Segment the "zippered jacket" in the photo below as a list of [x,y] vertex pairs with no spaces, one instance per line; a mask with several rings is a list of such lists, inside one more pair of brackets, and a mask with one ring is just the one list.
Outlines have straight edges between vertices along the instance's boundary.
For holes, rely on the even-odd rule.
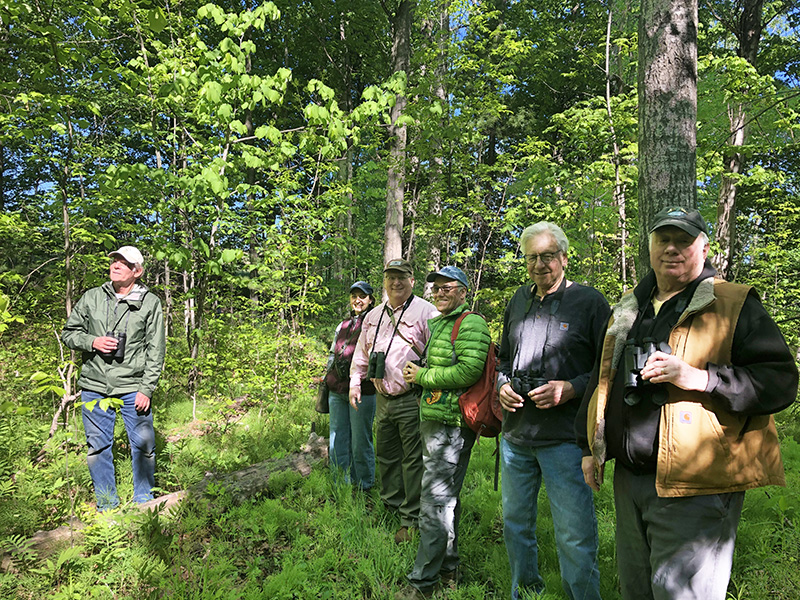
[[[673,353],[690,365],[709,371],[709,384],[704,392],[683,390],[671,384],[664,384],[668,392],[667,401],[660,409],[656,443],[656,490],[660,497],[679,497],[734,492],[767,485],[786,485],[774,419],[771,414],[794,402],[797,390],[797,370],[792,356],[779,331],[749,287],[708,277],[700,281],[667,339]],[[620,391],[613,389],[616,373],[623,359],[623,347],[639,310],[638,293],[625,295],[615,308],[604,340],[601,358],[589,388],[594,390],[585,405],[587,421],[582,435],[580,423],[576,423],[579,445],[587,444],[598,466],[606,461],[608,447],[606,415],[610,401],[620,402]],[[635,440],[637,433],[624,424],[623,434],[626,440]],[[625,440],[615,440],[615,445],[624,447]]]
[[[161,301],[143,285],[137,283],[127,296],[118,300],[111,282],[106,282],[102,286],[90,289],[78,301],[68,319],[61,336],[64,343],[69,348],[82,351],[83,364],[77,385],[82,389],[112,396],[139,391],[151,400],[163,367],[166,346]],[[106,335],[107,332],[126,332],[124,359],[114,359],[103,356],[91,346],[95,338]]]
[[416,379],[423,389],[420,405],[420,417],[422,421],[434,421],[453,426],[464,426],[462,415],[458,403],[458,398],[465,390],[478,381],[483,371],[489,348],[491,338],[486,321],[479,314],[468,314],[461,322],[455,344],[451,343],[451,334],[457,318],[469,308],[465,302],[448,315],[440,315],[428,320],[428,326],[431,336],[427,349],[427,367],[419,369]]

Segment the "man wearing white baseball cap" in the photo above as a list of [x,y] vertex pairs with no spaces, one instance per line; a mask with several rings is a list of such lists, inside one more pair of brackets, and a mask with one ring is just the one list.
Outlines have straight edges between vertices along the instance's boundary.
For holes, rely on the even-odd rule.
[[88,465],[94,486],[98,510],[103,511],[119,506],[112,450],[116,410],[114,403],[106,405],[110,398],[122,400],[120,409],[131,449],[133,468],[133,502],[140,503],[152,499],[155,467],[155,438],[151,405],[151,399],[161,373],[165,354],[165,334],[160,300],[138,281],[144,270],[142,253],[134,246],[124,246],[111,253],[110,280],[101,286],[88,290],[78,302],[69,317],[62,333],[62,339],[69,348],[82,351],[83,368],[77,383],[82,390],[83,418],[88,448]]

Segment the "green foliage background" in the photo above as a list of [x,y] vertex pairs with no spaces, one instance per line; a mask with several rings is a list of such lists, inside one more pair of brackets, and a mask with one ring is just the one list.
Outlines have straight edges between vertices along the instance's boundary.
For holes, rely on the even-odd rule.
[[[107,278],[107,253],[122,244],[136,244],[146,255],[145,281],[164,303],[170,329],[167,363],[153,403],[158,431],[157,483],[163,493],[186,488],[209,472],[228,471],[299,449],[313,424],[325,434],[328,422],[312,412],[312,378],[320,375],[332,330],[346,310],[346,290],[355,279],[380,282],[386,212],[389,112],[400,93],[407,97],[408,152],[403,247],[421,282],[431,267],[457,263],[471,278],[474,302],[499,336],[504,305],[526,276],[516,244],[522,228],[543,218],[561,224],[571,241],[568,276],[599,288],[613,302],[642,275],[624,266],[638,248],[637,163],[637,2],[419,0],[415,4],[411,72],[392,75],[392,22],[402,0],[278,0],[257,4],[116,0],[101,2],[0,0],[0,359],[0,545],[11,561],[12,574],[0,575],[0,598],[120,598],[383,598],[391,596],[411,563],[413,547],[397,548],[388,540],[395,524],[373,500],[334,486],[325,472],[277,481],[267,497],[234,508],[221,490],[211,503],[187,503],[172,517],[154,514],[106,522],[94,516],[80,414],[62,398],[74,391],[74,358],[56,341],[70,301]],[[800,344],[798,153],[798,8],[794,2],[764,2],[764,28],[756,66],[740,58],[729,26],[742,4],[712,1],[699,10],[698,204],[713,225],[729,136],[728,107],[742,102],[750,117],[737,198],[734,279],[754,285],[794,349]],[[800,419],[795,407],[778,416],[789,487],[748,493],[729,595],[736,598],[792,598],[798,586]],[[492,491],[490,444],[482,444],[475,452],[464,493],[463,550],[468,578],[450,598],[504,597],[509,587],[497,492]],[[90,522],[84,541],[47,559],[25,545],[33,532],[58,526],[72,515]],[[597,495],[604,597],[617,598],[610,489]],[[542,502],[541,559],[551,597],[561,597],[546,503]],[[121,426],[115,437],[121,495],[131,496],[127,443]]]

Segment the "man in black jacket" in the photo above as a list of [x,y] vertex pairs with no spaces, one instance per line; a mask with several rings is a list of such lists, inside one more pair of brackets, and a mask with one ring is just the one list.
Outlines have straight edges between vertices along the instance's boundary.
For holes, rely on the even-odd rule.
[[527,592],[540,593],[544,591],[544,581],[539,572],[536,527],[539,488],[544,480],[552,514],[563,588],[570,599],[599,600],[598,537],[592,494],[584,485],[581,470],[581,452],[575,443],[573,430],[575,417],[592,368],[609,311],[608,303],[597,290],[566,280],[568,241],[562,229],[549,222],[541,222],[527,228],[522,234],[520,244],[533,285],[525,284],[518,289],[506,308],[498,361],[499,398],[504,410],[501,447],[504,538],[511,568],[513,600]]
[[794,359],[779,330],[750,287],[718,280],[706,257],[709,248],[706,225],[698,211],[671,206],[656,215],[650,237],[651,272],[616,306],[606,333],[602,355],[595,368],[576,421],[576,435],[583,450],[584,481],[595,490],[600,488],[605,460],[615,458],[614,490],[617,519],[617,560],[623,597],[628,600],[671,599],[725,600],[737,528],[746,489],[785,482],[774,421],[771,415],[795,401],[798,377]]

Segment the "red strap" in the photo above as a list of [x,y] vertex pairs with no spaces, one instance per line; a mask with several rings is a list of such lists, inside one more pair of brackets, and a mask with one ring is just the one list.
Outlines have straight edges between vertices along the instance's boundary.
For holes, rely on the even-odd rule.
[[461,323],[466,316],[470,314],[477,314],[486,320],[481,314],[473,311],[465,311],[458,317],[454,325],[453,329],[451,333],[451,344],[455,343]]

